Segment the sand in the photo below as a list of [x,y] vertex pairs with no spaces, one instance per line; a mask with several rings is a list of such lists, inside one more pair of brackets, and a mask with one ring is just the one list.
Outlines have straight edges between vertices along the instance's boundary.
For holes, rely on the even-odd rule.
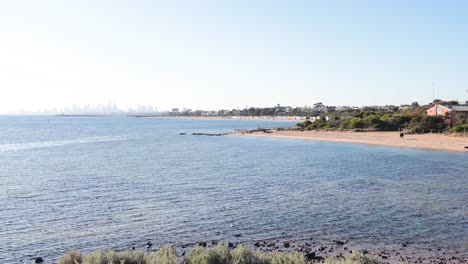
[[235,133],[234,136],[263,137],[308,140],[340,142],[365,144],[370,145],[377,145],[397,147],[408,148],[415,148],[435,150],[452,151],[463,152],[468,153],[468,149],[464,147],[468,145],[468,136],[457,136],[441,134],[431,134],[405,135],[404,138],[400,138],[399,132],[352,132],[330,131],[273,131],[272,133],[256,132],[249,134]]

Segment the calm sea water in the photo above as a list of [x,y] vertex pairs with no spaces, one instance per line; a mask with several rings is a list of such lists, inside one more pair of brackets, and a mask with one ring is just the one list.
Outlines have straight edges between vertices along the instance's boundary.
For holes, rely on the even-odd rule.
[[466,251],[468,231],[468,154],[382,147],[351,144],[262,138],[181,136],[177,133],[230,131],[236,128],[254,128],[260,126],[290,126],[291,123],[245,121],[213,121],[164,119],[53,117],[0,117],[0,263],[29,263],[32,257],[41,256],[48,260],[55,260],[69,250],[80,249],[86,252],[98,248],[124,249],[133,246],[142,247],[148,238],[157,243],[185,243],[211,239],[228,240],[241,233],[243,240],[291,236],[291,238],[304,236],[350,238],[357,244],[389,247],[409,240],[415,245],[435,245],[445,248],[459,248]]

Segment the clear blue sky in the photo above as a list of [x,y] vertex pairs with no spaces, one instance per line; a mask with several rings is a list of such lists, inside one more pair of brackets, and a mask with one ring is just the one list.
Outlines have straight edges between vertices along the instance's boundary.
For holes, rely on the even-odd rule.
[[34,109],[58,107],[74,104],[93,104],[106,103],[111,100],[124,107],[139,104],[156,105],[160,110],[175,107],[186,107],[194,109],[213,109],[252,106],[268,106],[277,104],[297,106],[310,105],[319,101],[332,105],[374,105],[410,103],[414,100],[424,104],[432,100],[432,83],[435,83],[435,97],[445,99],[468,100],[468,1],[195,1],[33,1],[0,1],[0,112],[22,109]]

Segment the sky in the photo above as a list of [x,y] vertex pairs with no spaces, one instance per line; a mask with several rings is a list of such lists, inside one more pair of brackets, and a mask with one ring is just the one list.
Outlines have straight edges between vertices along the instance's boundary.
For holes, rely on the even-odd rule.
[[188,0],[184,1],[102,0],[58,1],[48,0],[0,0],[0,113],[57,108],[74,105],[115,103],[124,108],[141,104],[154,106],[161,110],[183,107],[208,110],[280,105],[303,106],[321,102],[328,105],[397,105],[417,101],[423,104],[438,98],[465,101],[468,97],[468,1],[367,1],[363,0],[355,1],[264,1],[256,0],[220,1]]

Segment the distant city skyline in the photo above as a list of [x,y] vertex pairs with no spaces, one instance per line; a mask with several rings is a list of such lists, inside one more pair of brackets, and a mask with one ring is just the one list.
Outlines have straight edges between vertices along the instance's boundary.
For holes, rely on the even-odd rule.
[[33,114],[54,114],[52,115],[61,114],[107,114],[130,113],[158,113],[159,111],[156,106],[148,105],[138,105],[124,108],[116,104],[115,102],[110,101],[106,104],[102,104],[92,105],[87,104],[83,105],[72,105],[59,108],[49,108],[30,110],[22,109],[5,113],[3,114],[18,114],[22,115]]
[[164,111],[177,108],[213,110],[243,108],[247,106],[265,107],[277,105],[304,106],[319,102],[329,105],[399,105],[416,101],[423,105],[436,99],[468,101],[468,36],[465,32],[468,27],[468,2],[460,1],[317,1],[98,1],[19,1],[0,1],[0,114],[27,113],[65,109],[74,105],[96,107],[112,102],[121,109],[135,108],[141,105]]

